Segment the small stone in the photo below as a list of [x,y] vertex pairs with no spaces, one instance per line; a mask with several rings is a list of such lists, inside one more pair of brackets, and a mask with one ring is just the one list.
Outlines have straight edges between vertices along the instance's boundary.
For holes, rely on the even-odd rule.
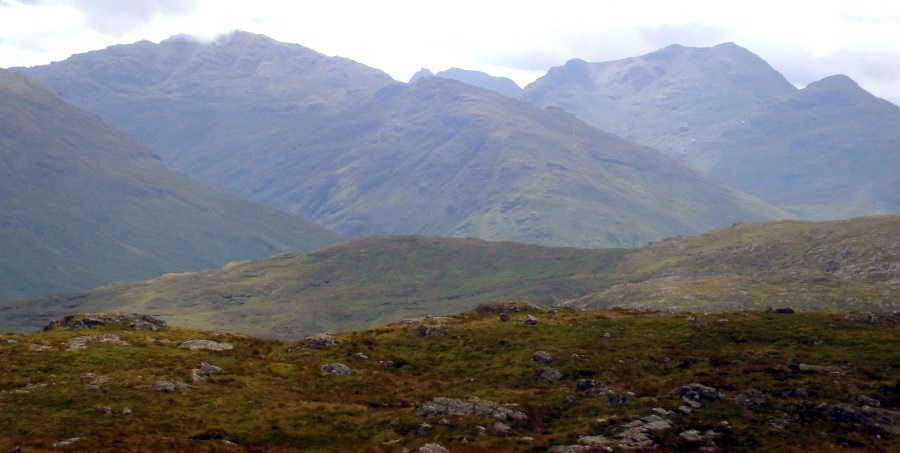
[[661,417],[665,417],[673,414],[673,412],[663,408],[659,407],[656,407],[652,409],[651,410],[652,413]]
[[532,356],[532,361],[539,363],[545,363],[549,364],[553,361],[553,357],[549,352],[545,351],[535,351]]
[[427,423],[423,423],[417,428],[416,432],[417,436],[422,437],[426,436],[431,433],[432,429],[432,425],[431,425]]
[[526,324],[531,325],[536,325],[538,321],[537,318],[532,315],[528,314],[523,318],[523,322]]
[[876,408],[881,407],[881,402],[873,398],[863,395],[859,395],[857,401],[860,405],[865,406],[874,407]]
[[506,322],[510,320],[510,316],[509,314],[504,312],[499,315],[499,320],[502,322]]
[[176,384],[172,382],[163,380],[157,380],[154,387],[155,390],[161,392],[174,392],[176,389]]
[[355,371],[346,365],[341,363],[334,362],[326,364],[321,367],[321,372],[325,374],[336,376],[345,376],[355,374]]
[[561,372],[551,367],[543,367],[538,369],[535,373],[538,381],[543,384],[548,385],[553,384],[559,381],[563,376]]
[[216,375],[222,373],[222,369],[220,367],[210,364],[206,362],[202,362],[196,366],[196,372],[202,376],[209,376]]
[[683,439],[688,442],[696,443],[703,442],[704,438],[699,431],[694,429],[690,429],[679,433],[679,437]]
[[512,428],[504,423],[498,421],[491,426],[491,430],[496,434],[502,436],[507,436]]
[[354,359],[358,361],[365,361],[369,360],[369,357],[366,355],[362,353],[357,353],[355,354],[354,355]]
[[572,406],[576,404],[577,404],[577,399],[574,395],[570,395],[565,398],[564,403],[565,405]]
[[681,413],[683,415],[689,415],[692,413],[692,409],[687,406],[683,405],[679,407],[678,406],[677,412]]
[[789,359],[787,363],[787,367],[791,370],[795,371],[799,371],[801,366],[801,364],[800,359],[796,357],[793,357]]
[[735,403],[743,407],[748,408],[756,407],[764,405],[766,402],[766,397],[764,393],[756,389],[752,389],[745,392],[739,393],[735,398]]
[[419,448],[418,453],[449,453],[448,449],[439,444],[432,443],[428,443]]

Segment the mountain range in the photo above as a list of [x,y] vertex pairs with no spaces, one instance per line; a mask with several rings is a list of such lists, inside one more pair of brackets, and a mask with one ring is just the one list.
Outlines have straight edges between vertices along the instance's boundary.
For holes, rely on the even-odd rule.
[[900,107],[872,96],[844,75],[832,76],[799,90],[758,56],[735,44],[728,43],[708,48],[691,48],[674,45],[643,56],[594,64],[575,59],[553,69],[525,88],[519,97],[540,107],[560,107],[594,126],[673,155],[696,169],[805,219],[847,218],[858,215],[900,212],[897,194],[900,178]]
[[760,221],[790,217],[787,213],[716,182],[651,149],[637,145],[595,129],[559,110],[539,109],[496,93],[443,78],[425,78],[409,85],[393,81],[383,72],[339,58],[327,57],[297,45],[279,43],[263,36],[238,31],[208,45],[181,36],[155,44],[143,42],[83,54],[43,67],[18,69],[59,90],[69,101],[91,111],[147,143],[176,169],[228,192],[302,215],[343,234],[407,233],[477,237],[485,239],[586,247],[635,246],[676,234],[695,233],[741,221]]
[[766,223],[742,223],[700,235],[672,238],[637,249],[593,249],[559,248],[472,239],[412,236],[373,236],[356,238],[309,253],[280,254],[264,260],[232,263],[218,270],[167,275],[148,281],[115,284],[85,292],[58,294],[0,304],[0,330],[36,329],[56,318],[79,312],[147,313],[159,315],[173,325],[291,339],[322,332],[334,332],[375,327],[400,320],[450,314],[473,309],[480,304],[510,300],[546,306],[602,308],[616,307],[663,312],[714,312],[789,308],[800,311],[889,313],[900,309],[900,246],[895,237],[900,228],[900,216],[879,216],[832,222],[782,221]]
[[0,69],[0,250],[0,300],[68,290],[87,289],[115,281],[145,279],[168,272],[179,272],[217,267],[232,260],[262,258],[284,250],[311,250],[339,240],[340,236],[300,217],[252,203],[209,188],[165,166],[154,152],[129,136],[103,123],[98,117],[67,104],[54,91],[21,74]]

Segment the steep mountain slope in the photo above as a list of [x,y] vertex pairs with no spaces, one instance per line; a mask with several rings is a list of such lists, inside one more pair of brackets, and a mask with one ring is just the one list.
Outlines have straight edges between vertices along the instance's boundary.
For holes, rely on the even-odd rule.
[[784,221],[761,224],[741,224],[693,237],[678,237],[636,249],[599,249],[551,248],[505,242],[494,243],[471,239],[393,236],[363,237],[306,254],[285,254],[259,261],[230,264],[219,270],[164,276],[152,281],[118,284],[86,292],[55,295],[0,305],[0,330],[37,329],[51,320],[75,312],[119,311],[157,314],[177,325],[295,339],[316,332],[374,327],[405,318],[453,313],[474,308],[481,303],[512,299],[530,303],[601,307],[622,306],[655,310],[723,311],[790,307],[799,310],[885,312],[897,311],[900,292],[900,216],[881,216],[821,223]]
[[0,250],[0,300],[58,291],[88,288],[115,281],[149,278],[164,272],[195,270],[222,265],[230,260],[260,258],[285,250],[310,250],[339,239],[337,235],[304,219],[247,202],[213,190],[163,165],[156,154],[130,137],[102,123],[98,118],[67,104],[51,90],[22,75],[0,69]]
[[[425,78],[412,85],[397,85],[381,90],[371,101],[316,124],[316,129],[300,134],[288,124],[272,135],[247,144],[228,160],[210,163],[199,174],[230,191],[299,213],[343,233],[353,235],[389,232],[437,234],[566,246],[634,246],[682,232],[699,232],[744,219],[761,220],[782,217],[786,214],[738,192],[714,182],[654,150],[636,145],[592,128],[561,111],[540,110],[490,91],[439,78]],[[277,143],[284,153],[265,154]],[[253,161],[254,166],[236,166],[234,162]]]
[[588,63],[581,60],[571,60],[563,66],[554,68],[524,89],[520,98],[540,107],[558,107],[572,113],[592,125],[681,158],[689,154],[696,142],[705,141],[717,135],[722,124],[752,111],[770,98],[792,93],[797,90],[786,79],[760,58],[743,48],[731,43],[708,48],[691,48],[673,45],[647,55],[600,63]]
[[874,97],[845,76],[833,76],[811,84],[798,92],[771,100],[757,110],[732,123],[715,139],[699,144],[695,162],[711,175],[804,218],[818,219],[843,218],[874,213],[900,213],[900,107]]
[[900,108],[870,95],[845,76],[830,77],[799,91],[760,58],[732,43],[708,48],[687,48],[675,45],[644,56],[603,63],[586,63],[575,59],[552,71],[523,90],[522,98],[538,106],[556,106],[566,110],[593,125],[671,154],[693,167],[790,212],[808,219],[847,218],[851,216],[900,212],[897,196],[900,183],[895,175],[900,167]]
[[193,170],[221,156],[234,138],[252,141],[252,136],[283,118],[333,108],[367,97],[382,87],[396,82],[383,72],[342,58],[325,56],[300,45],[280,43],[264,36],[237,31],[209,43],[202,43],[189,36],[176,36],[156,44],[145,41],[76,55],[66,60],[39,67],[12,69],[25,73],[54,88],[69,102],[97,114],[109,123],[133,135],[159,153],[167,163],[192,176]]
[[[598,131],[560,111],[540,110],[498,94],[442,78],[428,78],[411,85],[392,82],[383,73],[345,60],[325,57],[302,47],[278,43],[260,36],[238,32],[226,39],[203,46],[181,37],[158,44],[141,43],[75,56],[64,62],[25,71],[55,86],[72,99],[146,141],[179,170],[229,192],[295,212],[344,234],[403,233],[473,236],[491,240],[512,240],[552,245],[596,246],[635,246],[675,234],[699,232],[743,220],[756,221],[787,217],[786,213],[716,183],[653,151]],[[156,77],[146,82],[130,82],[135,66]],[[286,82],[267,74],[285,75]]]

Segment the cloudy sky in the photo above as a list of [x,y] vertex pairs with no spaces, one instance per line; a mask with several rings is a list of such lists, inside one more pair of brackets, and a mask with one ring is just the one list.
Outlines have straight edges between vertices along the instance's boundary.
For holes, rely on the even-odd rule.
[[644,54],[675,43],[690,46],[708,46],[732,41],[761,56],[798,87],[832,74],[847,74],[872,93],[900,105],[900,2],[893,0],[833,0],[675,1],[552,1],[456,0],[449,2],[372,0],[364,1],[335,0],[311,2],[269,0],[0,0],[0,67],[43,65],[78,53],[141,40],[157,42],[175,34],[189,34],[209,39],[235,29],[264,34],[279,41],[298,43],[325,54],[343,56],[385,71],[396,79],[405,81],[422,66],[437,72],[455,66],[510,77],[523,86],[571,58],[604,61]]

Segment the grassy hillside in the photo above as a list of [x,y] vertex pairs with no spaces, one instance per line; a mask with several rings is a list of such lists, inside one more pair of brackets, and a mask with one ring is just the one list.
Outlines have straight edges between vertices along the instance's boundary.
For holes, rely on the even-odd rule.
[[[287,343],[226,334],[185,330],[135,331],[121,325],[74,331],[58,328],[38,334],[0,336],[0,449],[21,450],[286,451],[416,451],[427,444],[439,444],[454,452],[499,451],[546,451],[569,445],[620,448],[624,445],[683,452],[711,446],[716,451],[894,451],[898,450],[897,320],[872,323],[851,316],[822,314],[726,313],[705,316],[634,314],[617,311],[543,311],[508,305],[446,318],[401,324],[337,335],[335,346],[309,350],[305,342]],[[201,339],[232,346],[223,351],[185,349],[189,340]],[[330,375],[322,368],[335,362],[348,366],[352,375]],[[536,318],[535,325],[522,322],[527,314]],[[509,313],[510,321],[500,321],[499,311]],[[551,380],[548,367],[560,373]],[[442,412],[452,406],[458,415]]]
[[454,313],[474,308],[481,303],[512,299],[545,305],[564,304],[582,307],[625,307],[669,311],[725,311],[788,308],[806,311],[849,311],[887,313],[900,309],[900,241],[900,216],[885,216],[821,223],[788,221],[760,224],[741,224],[693,237],[677,237],[636,249],[600,249],[550,248],[506,242],[493,243],[480,240],[406,236],[362,237],[308,254],[283,254],[264,260],[229,264],[220,270],[163,276],[150,281],[119,284],[93,290],[0,304],[0,330],[35,329],[58,317],[77,312],[113,311],[153,313],[176,325],[239,332],[270,337],[297,338],[313,333],[374,327],[406,318]]
[[22,75],[0,69],[0,250],[0,300],[60,291],[91,288],[114,281],[143,279],[169,272],[180,272],[215,267],[236,259],[258,259],[284,250],[311,250],[337,240],[339,236],[305,219],[258,205],[213,190],[166,167],[152,151],[125,134],[106,125],[95,116],[66,104],[55,92]]
[[[791,215],[689,170],[673,159],[592,128],[559,110],[541,110],[496,93],[441,78],[427,78],[410,85],[394,82],[379,71],[341,59],[323,56],[300,46],[278,43],[262,36],[239,32],[207,45],[176,37],[156,44],[140,43],[78,55],[59,63],[23,70],[63,92],[68,99],[100,115],[146,142],[177,169],[231,193],[303,215],[343,234],[425,234],[515,241],[558,246],[603,247],[637,246],[675,234],[697,233],[739,221],[766,221]],[[133,77],[134,64],[153,77]]]

